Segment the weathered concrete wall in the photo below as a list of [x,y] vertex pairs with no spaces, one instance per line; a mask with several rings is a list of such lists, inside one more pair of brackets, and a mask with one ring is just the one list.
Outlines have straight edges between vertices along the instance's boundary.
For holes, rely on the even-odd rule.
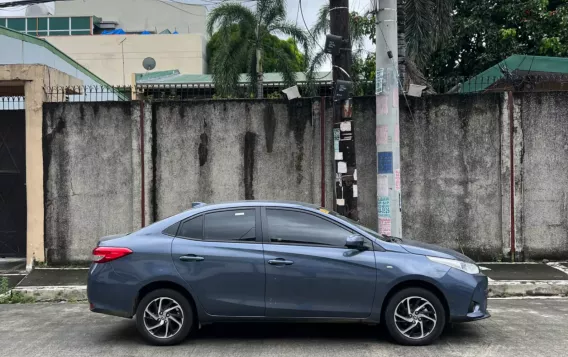
[[130,231],[138,226],[133,203],[140,198],[139,187],[135,185],[140,160],[135,160],[138,143],[137,121],[131,119],[138,116],[133,111],[137,106],[128,102],[114,102],[112,103],[50,103],[45,105],[44,123],[43,127],[45,187],[45,244],[48,262],[53,263],[87,260],[91,259],[91,252],[100,237],[111,234]]
[[501,220],[500,155],[500,95],[478,96],[434,96],[411,100],[410,105],[414,115],[413,119],[407,107],[401,107],[401,161],[403,208],[403,228],[404,236],[427,242],[438,244],[464,252],[473,258],[484,259],[499,257],[502,253]]
[[[321,198],[320,143],[319,106],[308,99],[291,102],[213,101],[158,103],[154,104],[153,136],[155,165],[154,218],[160,219],[189,208],[192,201],[215,202],[250,199],[271,199],[294,200],[319,203]],[[333,194],[332,186],[328,185],[328,198]]]
[[[99,237],[131,230],[189,208],[193,201],[215,202],[250,199],[282,199],[321,203],[322,182],[320,100],[303,99],[290,102],[245,100],[154,103],[56,103],[45,105],[43,126],[45,195],[45,240],[49,263],[90,259],[91,250]],[[401,135],[403,222],[404,236],[460,250],[476,259],[489,260],[507,256],[510,252],[512,213],[515,219],[515,247],[519,258],[565,258],[568,254],[568,125],[566,118],[568,94],[541,93],[519,95],[493,94],[469,96],[451,95],[409,99],[413,117],[406,106],[401,106]],[[377,229],[375,118],[375,101],[371,98],[355,98],[354,109],[360,220],[367,226]],[[326,207],[334,207],[333,145],[331,102],[326,100],[324,138],[324,174]]]
[[533,259],[544,258],[565,260],[568,256],[568,93],[563,92],[555,93],[526,93],[518,95],[521,99],[521,111],[524,152],[522,159],[522,173],[523,186],[521,207],[522,211],[522,238],[518,237],[517,244],[522,246],[525,257]]

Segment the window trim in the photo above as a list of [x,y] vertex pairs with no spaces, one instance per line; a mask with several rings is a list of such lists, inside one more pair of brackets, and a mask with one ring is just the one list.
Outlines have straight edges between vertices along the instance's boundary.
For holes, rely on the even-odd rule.
[[[241,207],[230,207],[203,212],[204,219],[203,220],[203,239],[199,241],[208,242],[226,243],[245,244],[262,244],[262,231],[260,221],[261,221],[260,217],[261,215],[259,207],[253,206],[245,206]],[[240,210],[255,210],[255,241],[241,241],[233,240],[229,241],[225,240],[209,240],[205,239],[205,216],[208,214],[223,212],[228,211],[237,211]]]
[[328,218],[321,214],[300,208],[294,208],[271,206],[264,206],[262,209],[262,215],[263,235],[262,240],[264,244],[294,246],[305,246],[321,248],[344,249],[349,249],[344,246],[321,245],[306,243],[279,243],[270,241],[267,210],[291,211],[310,215],[321,219],[353,234],[360,234],[369,244],[371,248],[366,251],[375,251],[374,242],[364,235],[357,231],[347,226]]

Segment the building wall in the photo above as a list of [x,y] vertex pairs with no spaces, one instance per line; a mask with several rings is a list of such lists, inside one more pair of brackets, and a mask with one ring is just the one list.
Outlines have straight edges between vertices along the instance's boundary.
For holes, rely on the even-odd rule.
[[132,73],[146,72],[141,63],[147,56],[156,59],[156,67],[154,71],[177,69],[182,73],[193,74],[203,74],[206,70],[205,49],[205,40],[203,36],[196,34],[181,34],[177,35],[106,35],[84,36],[63,36],[45,37],[46,40],[110,84],[115,85],[131,85]]
[[174,29],[181,33],[193,33],[205,35],[206,17],[206,7],[199,5],[182,4],[178,2],[165,1],[169,4],[160,1],[150,0],[84,0],[80,1],[61,1],[55,3],[55,16],[69,16],[92,15],[99,17],[106,21],[116,21],[123,30],[131,32],[148,30],[160,32],[167,29],[174,33]]
[[[90,85],[99,84],[92,77],[82,71],[80,66],[74,65],[66,61],[46,48],[32,43],[0,34],[0,64],[41,64],[58,70],[82,81],[84,85]],[[56,85],[55,80],[51,83],[46,83],[46,85]]]

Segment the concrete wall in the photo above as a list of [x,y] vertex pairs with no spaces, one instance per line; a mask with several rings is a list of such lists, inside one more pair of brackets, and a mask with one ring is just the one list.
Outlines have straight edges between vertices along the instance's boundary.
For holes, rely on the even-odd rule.
[[186,4],[171,1],[129,0],[84,0],[80,1],[55,2],[55,16],[68,16],[93,15],[101,18],[105,21],[117,21],[120,28],[130,32],[149,30],[157,30],[158,33],[168,28],[172,33],[175,29],[180,33],[196,33],[205,34],[206,14],[206,7],[202,5]]
[[520,201],[518,207],[522,212],[521,224],[523,236],[517,237],[517,244],[523,248],[524,256],[532,258],[553,258],[565,260],[568,255],[568,93],[564,92],[555,93],[525,93],[519,96],[521,100],[520,113],[522,126],[515,131],[523,136],[523,146],[520,151],[522,165],[522,169],[518,171],[523,182]]
[[140,227],[140,156],[139,123],[140,113],[138,103],[122,102],[110,103],[50,103],[45,105],[43,131],[45,186],[45,245],[48,261],[52,263],[84,260],[88,260],[98,238],[115,233],[128,232]]
[[178,69],[183,74],[202,74],[206,72],[205,38],[199,34],[193,34],[163,35],[157,34],[155,35],[105,35],[83,36],[55,36],[45,37],[46,40],[110,84],[115,85],[131,85],[133,73],[143,72],[142,62],[147,57],[153,57],[156,61],[155,71]]
[[[187,209],[193,201],[213,202],[249,199],[284,199],[320,203],[322,184],[320,100],[303,99],[290,102],[245,100],[147,103],[62,103],[47,105],[44,123],[44,156],[50,158],[46,165],[46,244],[50,261],[86,260],[99,236],[136,229],[144,221],[148,223]],[[401,137],[403,220],[404,237],[442,245],[461,251],[478,260],[492,260],[511,257],[511,240],[518,259],[560,258],[568,255],[567,189],[568,185],[568,126],[565,119],[568,94],[543,93],[508,96],[504,94],[434,96],[409,99],[413,116],[407,108],[401,108]],[[377,227],[375,119],[375,98],[355,98],[354,115],[359,193],[358,204],[361,222],[372,229]],[[333,144],[330,102],[326,100],[324,150],[325,205],[333,208]],[[140,133],[145,136],[142,150]]]
[[431,243],[438,244],[464,252],[474,258],[483,259],[500,257],[502,250],[501,227],[500,118],[500,95],[494,94],[481,96],[431,96],[409,102],[415,118],[410,117],[408,107],[401,107],[401,161],[403,208],[403,228],[404,236]]

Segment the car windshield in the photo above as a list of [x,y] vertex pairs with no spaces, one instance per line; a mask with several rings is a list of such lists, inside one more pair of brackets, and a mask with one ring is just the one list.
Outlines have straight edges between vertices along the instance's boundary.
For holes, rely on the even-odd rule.
[[339,213],[332,211],[328,211],[329,214],[340,219],[345,221],[353,225],[369,234],[374,237],[381,240],[385,240],[384,237],[375,231],[370,229],[351,219],[339,214]]

